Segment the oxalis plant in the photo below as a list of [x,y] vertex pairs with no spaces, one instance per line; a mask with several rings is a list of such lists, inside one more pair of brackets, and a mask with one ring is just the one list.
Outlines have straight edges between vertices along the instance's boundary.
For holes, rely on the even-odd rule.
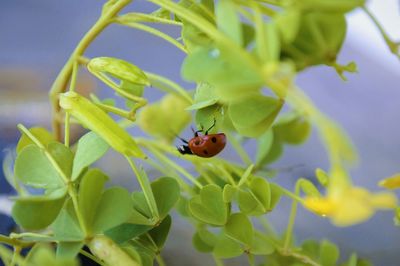
[[[339,261],[348,266],[371,265],[354,254],[347,258],[340,258],[338,247],[327,240],[319,242],[311,239],[299,244],[293,240],[293,229],[298,205],[329,220],[336,226],[347,226],[363,222],[372,216],[377,209],[396,210],[396,197],[389,191],[375,193],[352,185],[348,169],[357,158],[357,154],[341,128],[322,113],[295,83],[296,74],[315,65],[329,65],[344,79],[344,72],[356,72],[356,63],[340,64],[336,60],[346,34],[346,13],[361,7],[378,27],[391,52],[399,57],[398,44],[392,41],[361,0],[200,0],[148,0],[156,6],[153,13],[124,13],[123,9],[130,4],[131,0],[110,0],[104,4],[100,17],[79,43],[56,79],[50,91],[53,115],[52,132],[38,126],[29,129],[20,124],[21,137],[16,148],[16,156],[8,155],[3,165],[7,179],[16,191],[12,215],[21,230],[8,236],[0,235],[0,241],[14,250],[0,245],[0,256],[6,265],[78,265],[78,252],[101,265],[154,265],[165,265],[161,253],[174,219],[180,216],[193,225],[193,246],[200,252],[209,253],[218,265],[224,265],[224,259],[247,256],[249,265],[336,265]],[[103,55],[92,59],[85,56],[86,49],[105,28],[116,24],[129,27],[153,34],[170,43],[187,55],[181,67],[182,78],[196,84],[195,88],[183,88],[172,80],[141,69],[133,63]],[[286,145],[297,145],[305,142],[313,126],[317,130],[329,161],[329,169],[315,169],[316,182],[299,177],[293,191],[283,188],[267,167],[280,157]],[[240,157],[241,162],[233,162],[218,156],[203,158],[201,154],[183,155],[176,150],[176,136],[192,124],[204,129],[211,128],[209,134],[225,133],[228,147]],[[129,191],[122,187],[105,188],[111,177],[92,165],[111,148],[122,156],[140,185],[140,191]],[[87,99],[76,91],[78,69],[86,69],[115,92],[115,99],[101,99],[95,95]],[[287,228],[282,234],[274,231],[268,222],[268,214],[278,208],[281,196],[292,199]],[[176,39],[151,26],[158,23],[181,27],[181,37]],[[89,131],[75,143],[70,142],[70,123],[78,123]],[[158,102],[149,102],[142,94],[148,86],[159,89],[166,94]],[[381,185],[389,189],[400,186],[400,175],[382,181]],[[147,133],[147,137],[131,136],[125,128],[134,125]],[[255,155],[249,155],[242,146],[245,141],[258,142]],[[163,175],[150,181],[143,167],[156,169]],[[125,99],[126,106],[116,106],[114,101],[119,98]],[[207,143],[206,149],[221,143]],[[193,165],[193,172],[182,166]]]

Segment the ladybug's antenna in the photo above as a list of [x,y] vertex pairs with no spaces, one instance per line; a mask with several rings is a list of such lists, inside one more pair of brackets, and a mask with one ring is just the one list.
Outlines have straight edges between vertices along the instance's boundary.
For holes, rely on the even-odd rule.
[[175,137],[179,139],[186,144],[188,144],[188,141],[185,139],[179,136],[178,134],[174,133]]
[[205,133],[205,135],[208,135],[208,132],[215,126],[216,122],[215,116],[213,122],[213,123],[210,128],[207,129]]

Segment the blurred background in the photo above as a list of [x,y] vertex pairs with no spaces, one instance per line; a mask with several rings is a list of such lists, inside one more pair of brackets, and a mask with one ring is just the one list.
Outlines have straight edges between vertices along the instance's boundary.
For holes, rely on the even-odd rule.
[[[355,60],[359,70],[359,74],[348,74],[348,82],[342,82],[333,69],[322,66],[313,68],[299,75],[297,82],[323,111],[343,126],[352,139],[360,154],[360,164],[352,170],[354,183],[375,191],[379,180],[400,171],[400,62],[388,50],[377,30],[360,9],[348,15],[348,35],[338,61],[344,64]],[[22,123],[28,127],[35,125],[50,127],[50,107],[47,94],[52,82],[81,38],[98,17],[103,1],[93,0],[40,0],[0,0],[0,160],[5,155],[4,150],[14,147],[19,136],[15,124]],[[399,266],[400,228],[393,226],[393,212],[379,212],[366,223],[345,228],[334,227],[327,220],[312,214],[300,208],[295,227],[298,242],[308,238],[327,238],[339,245],[344,256],[354,251],[371,260],[376,265]],[[113,24],[105,30],[87,51],[88,57],[105,56],[122,58],[135,64],[145,70],[164,75],[190,89],[195,87],[181,80],[179,67],[185,55],[169,44],[146,33]],[[314,132],[306,144],[299,147],[286,147],[284,155],[273,167],[284,168],[296,165],[302,165],[279,174],[276,181],[292,190],[298,176],[313,177],[315,167],[326,168],[327,162],[323,148]],[[170,265],[214,265],[208,255],[197,254],[191,246],[191,226],[177,219],[163,254]],[[394,39],[400,39],[400,3],[395,0],[369,1],[370,8]],[[106,172],[115,177],[112,182],[133,189],[135,183],[125,162],[120,157],[110,154],[102,160],[108,164]],[[0,172],[0,233],[7,235],[14,225],[8,215],[11,206],[5,199],[13,193]],[[281,232],[286,226],[291,201],[283,200],[280,205],[269,217],[273,225]],[[100,85],[83,71],[77,87],[91,90]],[[149,11],[155,8],[144,0],[136,0],[124,11]],[[175,37],[179,36],[178,28],[162,27],[164,31]],[[151,100],[160,97],[150,87],[146,94]],[[230,265],[240,265],[240,261],[232,261]],[[106,90],[100,90],[100,94],[106,94]]]

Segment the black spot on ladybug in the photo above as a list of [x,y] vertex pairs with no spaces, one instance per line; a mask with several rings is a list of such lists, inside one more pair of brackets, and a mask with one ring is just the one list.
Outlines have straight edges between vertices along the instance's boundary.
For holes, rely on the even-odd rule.
[[197,139],[194,143],[195,145],[199,145],[200,143],[199,139],[198,141]]
[[216,137],[212,137],[211,141],[214,143],[218,142],[217,141]]
[[207,155],[208,154],[207,150],[204,150],[203,153]]

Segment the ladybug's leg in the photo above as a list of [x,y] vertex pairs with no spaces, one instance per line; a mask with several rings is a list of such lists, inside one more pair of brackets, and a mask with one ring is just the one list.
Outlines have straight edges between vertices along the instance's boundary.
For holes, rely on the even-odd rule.
[[207,129],[205,133],[205,135],[208,135],[208,132],[214,127],[216,123],[216,119],[214,117],[213,123],[210,128]]
[[203,126],[201,124],[201,129],[196,131],[195,131],[193,127],[191,127],[191,129],[195,137],[198,137],[198,133],[201,132],[205,131],[204,130]]

